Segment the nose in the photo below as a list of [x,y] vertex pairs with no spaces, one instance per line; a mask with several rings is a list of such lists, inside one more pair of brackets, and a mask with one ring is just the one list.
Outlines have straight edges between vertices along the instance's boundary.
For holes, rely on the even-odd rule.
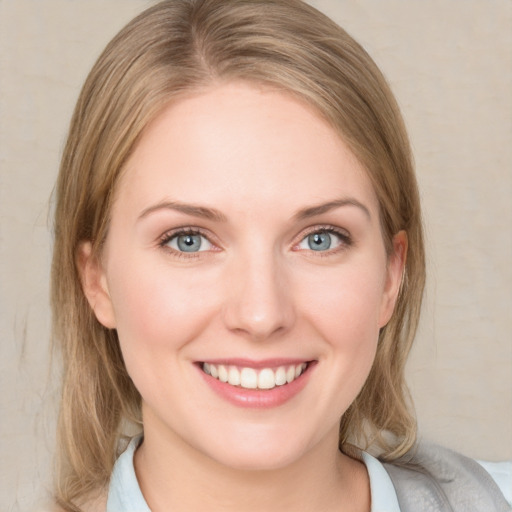
[[226,327],[231,330],[255,340],[265,340],[289,330],[295,321],[295,310],[293,300],[292,291],[283,265],[275,255],[259,253],[250,255],[244,258],[240,258],[230,266],[226,280],[226,298],[223,317]]

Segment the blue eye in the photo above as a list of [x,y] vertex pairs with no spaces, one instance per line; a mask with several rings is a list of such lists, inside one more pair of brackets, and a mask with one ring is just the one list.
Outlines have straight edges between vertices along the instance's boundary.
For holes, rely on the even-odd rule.
[[307,242],[308,246],[311,250],[318,251],[322,251],[330,249],[332,244],[332,238],[330,233],[321,232],[312,234],[307,237]]
[[211,249],[212,245],[206,237],[196,232],[186,233],[178,233],[168,238],[163,244],[179,252],[188,253],[207,251]]
[[309,234],[298,244],[298,248],[319,252],[323,252],[336,249],[343,245],[350,245],[350,241],[349,236],[336,231],[325,229],[320,229]]

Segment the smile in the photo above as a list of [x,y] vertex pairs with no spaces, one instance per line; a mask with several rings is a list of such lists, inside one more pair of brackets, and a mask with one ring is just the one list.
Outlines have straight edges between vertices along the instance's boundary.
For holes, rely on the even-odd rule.
[[263,368],[257,369],[249,367],[239,367],[232,365],[215,364],[204,362],[202,365],[203,372],[221,382],[246,389],[270,390],[278,386],[283,386],[291,383],[296,379],[301,376],[308,366],[307,362],[291,365],[284,365],[274,368]]

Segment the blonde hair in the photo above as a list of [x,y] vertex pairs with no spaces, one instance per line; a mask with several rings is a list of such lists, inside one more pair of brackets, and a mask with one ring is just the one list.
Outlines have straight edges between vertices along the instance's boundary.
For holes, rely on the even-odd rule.
[[63,358],[63,384],[58,436],[59,462],[56,490],[57,501],[67,510],[80,510],[79,501],[107,485],[126,422],[140,424],[140,396],[126,372],[116,332],[105,328],[97,321],[83,293],[76,261],[79,242],[89,240],[98,255],[107,233],[113,193],[126,162],[145,128],[169,101],[215,82],[243,80],[280,88],[310,104],[334,126],[367,170],[380,202],[383,239],[389,252],[394,234],[403,229],[408,233],[408,254],[398,301],[392,319],[381,331],[376,358],[369,377],[360,394],[340,421],[340,447],[352,442],[364,448],[373,445],[389,460],[401,455],[414,444],[416,428],[404,382],[404,366],[417,326],[425,278],[424,250],[419,199],[407,135],[396,102],[382,74],[363,48],[329,18],[298,0],[172,0],[159,3],[134,19],[111,41],[90,72],[77,102],[64,152],[56,189],[55,238],[52,272],[53,333]]

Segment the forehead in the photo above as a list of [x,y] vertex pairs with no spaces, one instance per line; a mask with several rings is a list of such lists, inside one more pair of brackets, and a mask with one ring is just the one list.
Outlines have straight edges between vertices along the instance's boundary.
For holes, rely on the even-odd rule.
[[312,203],[349,193],[363,196],[374,203],[376,199],[366,171],[336,131],[312,107],[284,92],[244,83],[230,83],[209,88],[181,99],[167,106],[147,128],[126,165],[118,190],[117,199],[125,199],[133,205],[169,196],[183,201],[208,202],[227,198],[240,210],[256,201],[270,208],[291,198]]

